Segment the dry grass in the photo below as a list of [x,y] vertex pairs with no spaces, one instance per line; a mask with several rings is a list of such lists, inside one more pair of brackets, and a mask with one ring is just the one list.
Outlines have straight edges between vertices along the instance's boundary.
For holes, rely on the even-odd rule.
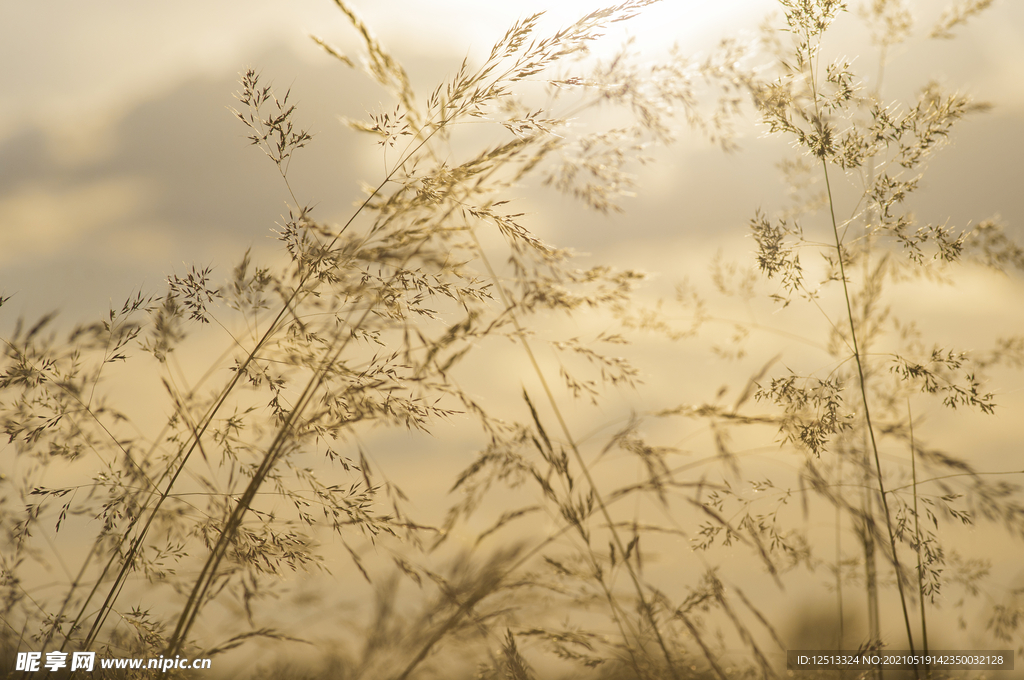
[[[1004,269],[1024,268],[1021,251],[992,220],[967,231],[917,222],[901,206],[959,120],[981,107],[930,84],[907,106],[883,105],[878,82],[870,90],[846,61],[827,61],[828,29],[845,7],[832,0],[784,1],[785,26],[767,30],[756,49],[732,40],[708,58],[639,65],[629,47],[607,64],[581,58],[606,25],[630,19],[651,2],[633,0],[589,14],[567,28],[541,36],[539,14],[512,25],[479,67],[466,62],[421,101],[405,71],[348,5],[335,0],[362,38],[364,68],[395,100],[365,121],[351,123],[382,147],[385,171],[344,224],[321,221],[292,192],[288,167],[311,139],[289,99],[250,70],[242,78],[235,114],[280,173],[293,207],[279,233],[285,264],[257,265],[247,252],[222,285],[208,268],[172,276],[160,294],[133,297],[103,320],[59,337],[48,317],[7,337],[0,372],[0,409],[11,467],[1,479],[4,664],[19,650],[95,650],[103,656],[215,656],[266,638],[300,646],[292,632],[258,626],[286,574],[326,568],[322,543],[331,535],[377,594],[373,616],[342,650],[251,670],[253,677],[409,678],[430,676],[525,679],[554,675],[606,679],[776,677],[786,644],[777,615],[721,573],[712,558],[720,547],[743,553],[777,584],[800,569],[833,573],[839,649],[860,644],[843,628],[854,585],[867,595],[867,649],[904,642],[880,639],[881,594],[899,593],[908,643],[927,648],[927,605],[948,587],[978,594],[986,565],[959,558],[942,537],[945,524],[991,521],[1020,539],[1024,522],[1019,486],[925,444],[910,405],[931,398],[952,409],[994,410],[983,377],[1001,366],[1024,364],[1024,340],[1010,337],[973,356],[922,339],[908,318],[894,324],[887,306],[893,284],[911,278],[954,279],[965,257]],[[715,321],[706,300],[681,290],[678,302],[693,310],[693,324],[681,329],[659,308],[643,308],[633,294],[643,275],[604,266],[579,268],[569,252],[541,241],[510,202],[530,177],[606,213],[633,190],[631,170],[650,145],[671,142],[678,118],[724,146],[742,101],[749,101],[770,131],[790,138],[803,152],[789,167],[819,174],[828,191],[780,216],[757,213],[751,222],[757,258],[740,269],[715,263],[711,280],[722,294],[750,299],[762,294],[783,310],[809,305],[824,320],[823,371],[797,375],[767,356],[733,401],[674,405],[636,416],[598,444],[574,430],[567,403],[599,403],[618,386],[641,389],[639,371],[622,355],[632,339],[656,334],[678,342]],[[375,427],[429,432],[456,416],[475,420],[483,447],[450,485],[454,500],[443,522],[431,527],[410,513],[404,491],[372,469],[362,442]],[[518,406],[501,411],[462,385],[462,363],[502,341],[514,343],[533,371]],[[106,377],[126,362],[159,386],[170,417],[153,432],[140,431],[106,393]],[[30,573],[46,558],[42,546],[67,529],[93,531],[82,554],[68,555],[69,580],[43,593]],[[754,437],[798,454],[798,472],[776,482],[746,471],[732,443]],[[213,327],[230,346],[199,382],[183,382],[174,359]],[[647,427],[676,428],[679,421],[705,423],[713,443],[698,462],[646,436]],[[873,2],[862,12],[883,51],[909,35],[911,20],[900,2]],[[790,499],[835,513],[835,552],[827,557],[787,506]],[[544,318],[552,312],[576,318],[601,313],[618,325],[589,339],[558,333]],[[989,624],[1000,643],[1019,646],[1020,597],[996,605]],[[684,574],[649,568],[670,540],[698,551]],[[968,2],[947,12],[931,34],[943,38],[989,3]],[[239,613],[232,630],[201,629],[215,602]],[[478,151],[452,153],[481,138],[469,121],[488,124],[495,132]],[[535,353],[542,343],[561,353],[557,375]],[[629,115],[630,124],[601,127],[609,105]],[[348,68],[356,62],[321,38],[314,40]],[[749,343],[760,327],[738,324],[735,343]],[[899,455],[911,462],[908,481],[891,461]],[[546,535],[520,529],[527,521],[555,528]],[[518,500],[497,510],[488,502],[499,495]],[[812,250],[825,266],[805,266]],[[854,188],[833,194],[840,177]],[[858,551],[840,543],[852,531]],[[466,549],[449,547],[469,533]]]

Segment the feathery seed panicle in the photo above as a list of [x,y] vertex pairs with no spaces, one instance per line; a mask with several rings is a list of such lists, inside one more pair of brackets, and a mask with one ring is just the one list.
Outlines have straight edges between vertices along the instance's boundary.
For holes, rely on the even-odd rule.
[[[1024,268],[1022,251],[997,219],[970,227],[919,221],[905,206],[924,189],[923,172],[963,118],[984,108],[932,83],[904,106],[882,104],[880,79],[869,86],[846,57],[829,61],[827,43],[846,6],[834,0],[784,0],[785,25],[765,37],[768,55],[734,38],[700,60],[675,52],[647,64],[633,42],[605,61],[582,59],[607,26],[633,17],[653,0],[633,0],[592,12],[564,29],[541,35],[542,14],[522,18],[497,40],[480,66],[467,60],[421,100],[403,67],[346,2],[335,0],[363,44],[361,61],[316,36],[313,42],[345,66],[360,65],[393,99],[351,125],[380,146],[384,170],[344,222],[335,224],[295,198],[289,168],[313,138],[298,121],[305,114],[251,69],[242,76],[235,115],[279,172],[291,204],[277,231],[284,262],[259,264],[247,249],[221,285],[209,266],[170,275],[161,296],[134,295],[105,318],[59,339],[51,316],[13,332],[0,359],[0,420],[19,465],[0,479],[4,653],[32,645],[121,656],[214,656],[259,638],[297,642],[291,631],[265,627],[266,599],[288,595],[293,570],[359,574],[374,593],[374,611],[321,667],[250,669],[253,675],[400,679],[451,675],[454,659],[478,664],[476,677],[530,679],[565,667],[586,678],[773,677],[788,640],[736,582],[735,559],[715,563],[718,547],[750,552],[766,577],[780,586],[787,571],[827,569],[834,577],[840,644],[855,582],[865,587],[872,649],[881,646],[879,592],[891,583],[901,594],[907,639],[920,640],[910,613],[954,591],[980,595],[989,566],[957,557],[945,526],[987,521],[1024,536],[1024,505],[1011,478],[925,444],[909,399],[989,414],[997,407],[986,379],[997,366],[1024,366],[1024,339],[1004,336],[988,351],[969,353],[932,342],[899,311],[893,287],[911,278],[940,281],[968,259],[999,269]],[[748,98],[769,130],[793,140],[802,156],[785,164],[788,178],[807,183],[782,215],[759,210],[750,221],[756,260],[738,267],[714,257],[710,278],[721,299],[744,305],[750,322],[708,303],[688,281],[676,290],[685,318],[673,318],[671,301],[648,309],[636,300],[642,273],[586,264],[531,231],[531,217],[512,203],[519,193],[542,183],[600,212],[622,211],[651,145],[671,143],[680,120],[726,149]],[[658,407],[615,421],[612,394],[634,395],[653,378],[632,361],[637,334],[689,341],[723,323],[728,337],[710,347],[721,359],[758,362],[734,395],[728,385],[707,401]],[[475,450],[471,461],[451,480],[448,511],[435,526],[412,515],[417,503],[382,472],[390,465],[369,433],[387,429],[447,437],[448,422],[477,424]],[[96,533],[58,597],[42,596],[30,571],[46,558],[43,543],[89,524]],[[150,378],[170,416],[153,432],[117,408],[109,377],[130,359],[136,384]],[[906,2],[869,2],[860,10],[882,55],[914,29]],[[476,362],[516,365],[503,352],[510,343],[533,372],[520,385],[481,381]],[[1019,640],[1019,603],[1009,597],[990,612],[994,634],[1008,644]],[[200,379],[186,377],[185,354],[214,337],[228,347]],[[823,504],[835,512],[835,556],[825,555],[807,520]],[[990,3],[970,0],[950,9],[932,34],[943,38]],[[774,459],[755,460],[772,437],[787,450],[785,481],[774,475]],[[796,319],[793,331],[756,321],[762,291],[776,319]],[[764,333],[801,346],[756,357]],[[821,315],[823,338],[810,338],[800,307]],[[581,413],[599,413],[602,429],[585,435]],[[152,608],[125,608],[142,583]],[[689,382],[692,367],[665,365],[659,371]],[[216,617],[221,607],[234,614],[222,633]],[[893,461],[909,450],[911,477]]]

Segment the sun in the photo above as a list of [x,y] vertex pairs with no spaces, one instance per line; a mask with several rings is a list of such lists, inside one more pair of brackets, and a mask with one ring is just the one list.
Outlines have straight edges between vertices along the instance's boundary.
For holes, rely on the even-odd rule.
[[[435,53],[445,45],[464,50],[466,45],[473,45],[472,57],[482,53],[516,21],[542,11],[541,36],[569,25],[590,13],[620,3],[596,0],[521,0],[511,3],[484,3],[477,0],[441,0],[432,4],[429,12],[423,12],[423,3],[418,0],[399,0],[360,7],[368,22],[383,32],[379,36],[397,49],[399,45],[392,42],[397,37],[403,47],[414,49],[419,48]],[[693,0],[662,0],[640,8],[633,19],[608,26],[603,39],[594,43],[593,52],[600,56],[613,54],[628,36],[634,36],[644,51],[666,49],[677,43],[685,52],[702,51],[711,48],[723,37],[743,29],[754,29],[765,15],[777,7],[775,0],[721,0],[715,3]],[[395,22],[387,19],[398,15],[415,17],[415,21]]]

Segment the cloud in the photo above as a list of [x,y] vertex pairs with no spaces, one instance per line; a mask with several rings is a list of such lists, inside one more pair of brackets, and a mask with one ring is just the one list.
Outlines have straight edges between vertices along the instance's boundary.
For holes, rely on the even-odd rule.
[[38,180],[20,188],[16,193],[0,196],[0,264],[27,257],[34,257],[69,249],[80,249],[109,223],[126,221],[139,214],[156,193],[145,179],[123,176],[111,177],[69,186],[54,187]]

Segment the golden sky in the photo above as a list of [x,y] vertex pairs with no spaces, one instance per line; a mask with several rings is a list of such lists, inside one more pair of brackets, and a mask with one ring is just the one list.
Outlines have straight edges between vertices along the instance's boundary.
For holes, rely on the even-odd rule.
[[[322,135],[321,147],[349,143],[339,135],[336,113],[363,117],[383,96],[370,85],[343,72],[307,38],[315,33],[344,49],[359,50],[353,31],[329,0],[148,3],[109,0],[95,3],[8,3],[0,12],[0,62],[3,66],[4,97],[0,112],[0,257],[6,294],[17,294],[10,304],[23,313],[46,306],[95,310],[134,286],[153,284],[180,262],[213,257],[179,245],[198,228],[213,241],[232,242],[239,228],[246,241],[262,242],[266,231],[240,225],[280,214],[283,203],[264,196],[257,202],[246,188],[261,171],[227,112],[238,73],[251,66],[268,72],[279,86],[291,86],[311,128]],[[985,14],[958,31],[958,41],[915,41],[893,51],[887,73],[887,91],[901,97],[909,86],[933,78],[996,105],[991,114],[963,124],[954,146],[934,164],[931,182],[944,187],[932,195],[957,222],[999,214],[1016,230],[1023,221],[1015,170],[1023,143],[1020,120],[1024,113],[1024,12],[1017,2],[998,2]],[[560,26],[599,4],[592,2],[481,3],[467,0],[432,3],[390,0],[356,5],[372,29],[422,81],[416,84],[423,94],[464,56],[481,55],[513,20],[546,8],[549,27]],[[627,33],[641,37],[642,48],[650,55],[677,41],[686,53],[710,49],[722,35],[747,35],[775,5],[765,0],[710,3],[667,0],[613,30],[598,50],[613,51]],[[707,224],[730,187],[728,181],[713,184],[706,169],[693,173],[693,167],[717,162],[723,177],[737,176],[750,188],[766,160],[757,128],[745,132],[746,156],[737,161],[718,157],[695,135],[684,133],[675,153],[645,179],[647,205],[675,195],[668,188],[706,183],[694,195],[719,197],[696,204],[694,221]],[[369,177],[347,164],[325,162],[335,151],[313,150],[298,171],[351,183]],[[843,30],[852,49],[862,49],[864,35],[850,15]],[[925,27],[939,14],[939,4],[925,3],[916,16]],[[50,266],[79,282],[72,293],[46,272]],[[868,51],[857,56],[855,67],[871,74],[877,66]],[[325,181],[308,194],[319,201],[337,181]],[[591,252],[600,244],[588,241],[576,246]],[[751,205],[766,200],[754,192]]]
[[[245,141],[245,132],[229,112],[239,73],[253,66],[282,89],[290,87],[302,121],[317,135],[295,158],[292,180],[301,200],[315,203],[321,219],[343,217],[360,194],[360,181],[376,182],[381,166],[378,148],[340,125],[338,115],[365,118],[386,96],[363,76],[336,63],[308,39],[313,32],[355,57],[361,53],[356,36],[330,0],[187,0],[159,3],[111,0],[60,2],[7,2],[0,11],[0,293],[12,298],[0,311],[0,333],[7,333],[18,316],[32,318],[57,308],[65,325],[102,315],[137,290],[158,294],[167,276],[197,263],[226,275],[247,247],[266,257],[277,248],[272,231],[288,208],[287,195],[272,165]],[[740,128],[739,151],[728,155],[684,128],[675,147],[657,151],[655,165],[639,169],[637,195],[625,201],[622,216],[594,215],[551,194],[528,197],[531,225],[545,238],[601,261],[652,271],[652,297],[686,278],[707,284],[707,265],[721,252],[726,259],[753,258],[747,223],[757,209],[780,210],[786,200],[774,166],[791,149],[751,122]],[[1024,2],[998,0],[986,14],[959,30],[956,42],[915,39],[890,54],[885,93],[902,98],[930,78],[994,104],[991,112],[966,120],[932,164],[917,208],[925,220],[965,226],[997,214],[1018,238],[1024,237],[1024,201],[1020,167],[1024,146]],[[422,97],[466,56],[479,58],[517,17],[550,8],[548,27],[563,25],[601,3],[527,1],[503,3],[475,0],[379,0],[354,4],[383,43],[406,64]],[[982,337],[1024,333],[1024,282],[1019,271],[1002,277],[971,268],[941,300],[907,284],[895,301],[919,316],[924,326],[968,350]],[[637,37],[637,49],[654,59],[676,41],[684,52],[710,50],[723,35],[749,36],[775,4],[766,0],[699,2],[666,0],[620,28],[597,53],[610,54],[627,33]],[[709,360],[707,349],[642,343],[640,353],[650,387],[642,396],[616,393],[607,411],[575,413],[581,431],[599,430],[610,419],[672,400],[707,398],[734,374]],[[987,464],[1021,468],[1020,442],[1024,433],[1024,383],[1019,372],[1002,376],[997,388],[1007,406],[993,425],[935,417],[931,437],[953,447],[971,447],[971,428],[986,428],[991,448],[977,454]],[[393,470],[423,495],[438,485],[431,457],[403,451]],[[861,72],[874,74],[878,67],[855,16],[847,16],[837,35]],[[526,374],[525,360],[506,347],[474,367],[470,382],[488,383],[495,365]],[[426,446],[437,456],[466,441],[457,433]],[[923,1],[917,18],[927,27],[941,11],[939,2]],[[756,320],[766,326],[783,327],[782,313],[761,309]],[[780,343],[788,366],[806,360],[806,351]],[[502,400],[517,401],[520,381],[538,387],[517,375]],[[750,375],[768,356],[742,364],[735,375]],[[709,435],[704,431],[675,435],[676,444]],[[424,500],[424,511],[436,514],[441,504]],[[679,374],[661,369],[672,362]]]

